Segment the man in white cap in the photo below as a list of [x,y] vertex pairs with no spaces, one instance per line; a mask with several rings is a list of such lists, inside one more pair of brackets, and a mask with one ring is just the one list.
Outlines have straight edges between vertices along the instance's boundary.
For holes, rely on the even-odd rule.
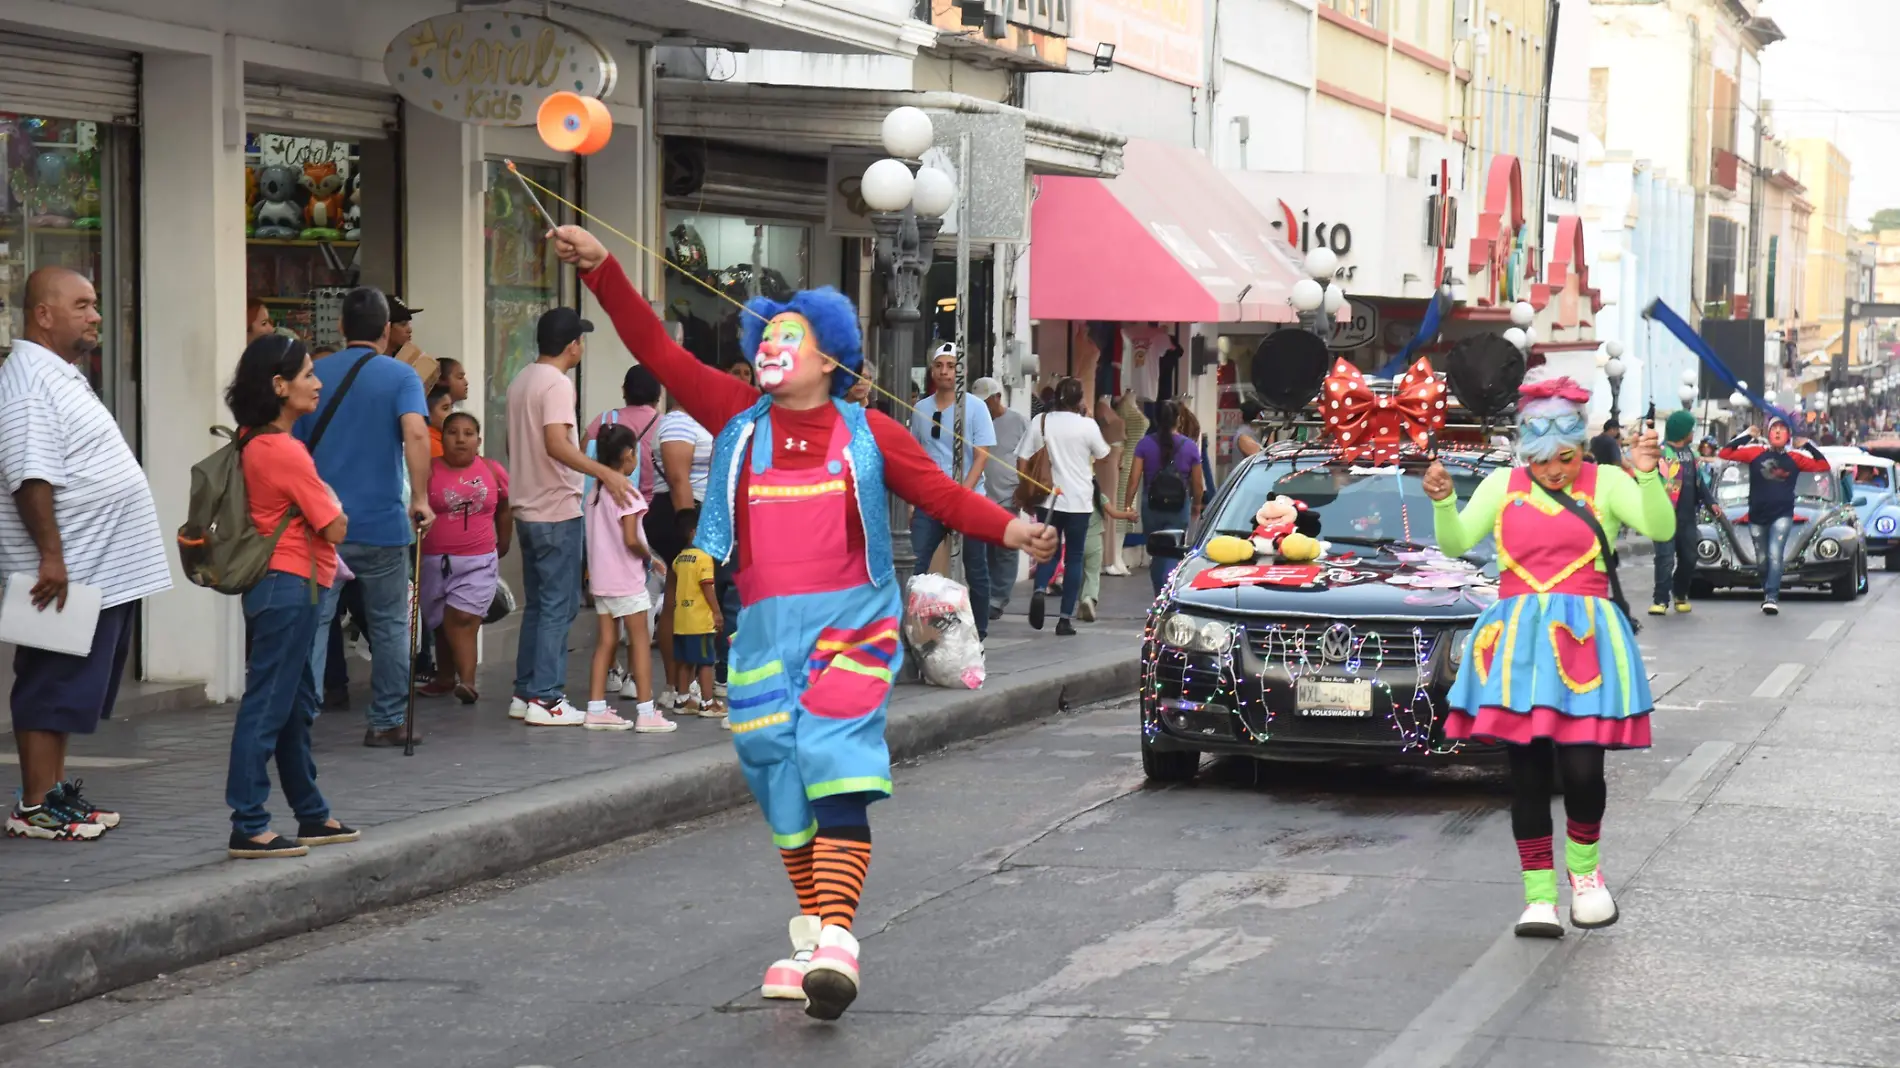
[[[909,431],[943,472],[977,494],[986,494],[986,475],[992,467],[988,457],[997,440],[988,408],[972,394],[964,395],[963,432],[962,464],[952,471],[957,436],[955,409],[960,357],[956,343],[946,341],[939,345],[931,356],[930,375],[933,392],[921,398],[911,416]],[[986,637],[990,618],[990,581],[987,553],[980,549],[964,552],[965,579],[979,636]],[[913,509],[911,540],[918,574],[927,571],[947,532],[944,525],[921,509]]]
[[[985,404],[993,426],[997,456],[1014,457],[1023,437],[1029,432],[1029,420],[1022,413],[1006,407],[1003,398],[1003,387],[994,377],[983,377],[972,384],[969,394]],[[1000,618],[1008,603],[1020,569],[1020,550],[985,545],[978,548],[986,552],[990,580],[988,617],[992,620]],[[1007,464],[993,464],[985,474],[985,492],[989,498],[1013,514],[1016,510],[1013,500],[1019,481],[1019,470]]]

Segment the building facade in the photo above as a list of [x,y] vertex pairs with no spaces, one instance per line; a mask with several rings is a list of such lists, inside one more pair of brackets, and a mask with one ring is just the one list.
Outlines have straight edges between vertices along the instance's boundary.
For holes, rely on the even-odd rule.
[[1818,325],[1813,339],[1803,338],[1804,357],[1836,355],[1842,353],[1841,340],[1846,300],[1858,290],[1857,266],[1850,254],[1856,245],[1848,218],[1848,206],[1853,178],[1853,166],[1839,147],[1826,139],[1808,138],[1793,140],[1788,147],[1790,156],[1798,162],[1800,175],[1816,214],[1811,220],[1803,315]]

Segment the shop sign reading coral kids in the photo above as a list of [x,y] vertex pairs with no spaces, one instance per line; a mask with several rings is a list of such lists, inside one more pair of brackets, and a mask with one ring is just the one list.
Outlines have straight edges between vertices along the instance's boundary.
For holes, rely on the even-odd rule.
[[611,55],[580,30],[545,18],[505,11],[473,10],[426,19],[401,32],[385,50],[385,73],[396,91],[415,106],[464,123],[486,126],[534,125],[540,104],[551,94],[564,91],[602,100],[612,93],[618,72]]

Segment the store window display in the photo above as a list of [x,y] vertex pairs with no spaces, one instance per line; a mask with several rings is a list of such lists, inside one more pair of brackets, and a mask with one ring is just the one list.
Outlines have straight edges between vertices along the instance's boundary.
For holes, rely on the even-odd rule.
[[118,370],[126,354],[125,327],[133,311],[128,305],[132,287],[119,285],[115,272],[128,262],[118,243],[126,239],[127,168],[123,130],[93,122],[0,112],[0,151],[4,151],[4,180],[0,182],[0,292],[5,294],[5,315],[0,317],[0,351],[10,350],[13,339],[23,332],[25,283],[32,271],[45,266],[64,266],[86,277],[101,295],[102,343],[84,368],[95,391],[117,412]]
[[397,288],[394,221],[396,200],[393,152],[386,142],[354,142],[270,132],[252,132],[246,137],[245,220],[247,251],[247,286],[250,299],[262,303],[279,329],[295,334],[311,348],[342,347],[340,314],[343,296],[357,285],[375,285],[391,292]]
[[[536,323],[544,312],[569,300],[565,276],[546,237],[547,227],[531,201],[500,160],[488,160],[484,217],[485,259],[486,422],[492,427],[506,427],[506,392],[516,373],[537,359]],[[517,162],[518,171],[535,183],[571,194],[570,172],[566,166]],[[491,460],[506,462],[506,433],[484,434],[485,450]],[[550,201],[545,205],[563,223],[572,221],[563,205]]]
[[805,225],[669,209],[666,215],[667,236],[666,317],[681,326],[681,345],[704,362],[721,368],[744,356],[739,345],[739,307],[708,290],[709,286],[740,304],[759,295],[782,302],[809,285],[811,229]]

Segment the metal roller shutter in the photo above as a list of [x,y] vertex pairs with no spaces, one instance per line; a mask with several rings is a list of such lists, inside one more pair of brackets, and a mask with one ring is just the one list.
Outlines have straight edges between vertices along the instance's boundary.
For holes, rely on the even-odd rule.
[[294,85],[247,82],[245,88],[245,108],[249,125],[253,128],[278,132],[347,138],[355,140],[385,138],[398,124],[398,100],[392,95],[355,94]]
[[137,124],[139,117],[139,75],[135,54],[96,48],[13,33],[0,33],[0,111],[120,124]]

